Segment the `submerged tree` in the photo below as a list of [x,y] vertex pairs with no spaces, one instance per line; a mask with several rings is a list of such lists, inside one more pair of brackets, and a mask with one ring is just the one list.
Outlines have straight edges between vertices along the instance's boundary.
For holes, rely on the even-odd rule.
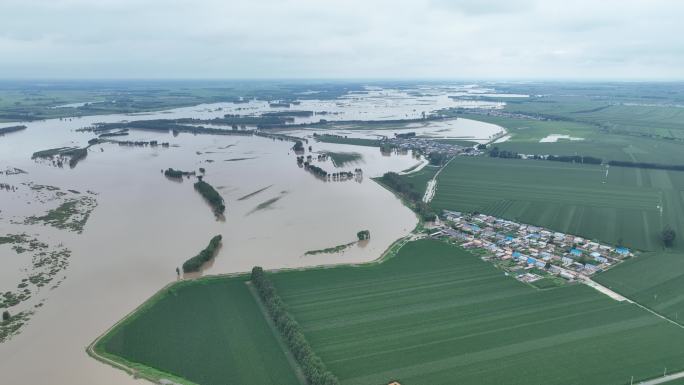
[[9,320],[11,316],[9,312],[10,311],[4,310],[2,316],[2,320],[5,321]]

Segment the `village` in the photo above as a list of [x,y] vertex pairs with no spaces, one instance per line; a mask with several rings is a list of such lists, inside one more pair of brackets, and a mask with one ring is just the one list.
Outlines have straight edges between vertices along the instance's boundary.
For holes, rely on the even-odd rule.
[[609,269],[623,260],[634,256],[633,252],[623,246],[613,247],[576,236],[548,230],[540,227],[523,224],[483,214],[467,214],[459,212],[444,210],[442,217],[444,221],[435,226],[430,236],[434,238],[447,238],[455,241],[463,247],[482,253],[482,259],[493,263],[504,271],[506,275],[510,275],[521,281],[542,288],[561,285],[568,282],[588,280],[594,274]]
[[461,155],[476,156],[484,153],[484,149],[479,149],[476,147],[467,147],[457,144],[439,141],[429,137],[419,137],[412,133],[396,134],[394,138],[385,138],[383,143],[400,151],[412,151],[424,154],[428,154],[437,153],[444,154],[446,158],[450,158],[454,156]]

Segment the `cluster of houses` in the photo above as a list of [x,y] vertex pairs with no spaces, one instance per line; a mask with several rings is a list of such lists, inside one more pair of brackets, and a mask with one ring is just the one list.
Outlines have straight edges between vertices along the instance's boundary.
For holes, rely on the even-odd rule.
[[613,266],[622,260],[633,256],[632,252],[624,247],[614,247],[575,236],[482,214],[471,215],[445,210],[443,214],[444,222],[436,227],[431,237],[447,237],[456,241],[464,248],[479,249],[485,251],[485,259],[491,261],[521,281],[530,283],[549,276],[560,277],[568,281],[583,279]]
[[458,155],[465,155],[474,156],[484,154],[483,150],[479,150],[475,147],[466,147],[456,144],[444,143],[437,141],[433,138],[429,138],[412,136],[403,136],[401,137],[389,138],[382,142],[399,151],[412,151],[424,154],[439,153],[444,154],[448,157],[452,157]]

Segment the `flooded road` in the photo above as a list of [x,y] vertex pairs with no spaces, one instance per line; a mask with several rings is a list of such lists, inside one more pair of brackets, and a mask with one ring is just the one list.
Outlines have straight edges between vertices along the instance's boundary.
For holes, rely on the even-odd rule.
[[[363,169],[362,179],[345,181],[322,181],[297,165],[292,143],[258,137],[194,135],[134,131],[122,140],[156,140],[170,143],[170,148],[127,147],[109,143],[92,145],[86,158],[73,169],[53,167],[49,162],[30,160],[34,151],[66,146],[84,146],[93,134],[74,130],[97,122],[182,117],[213,117],[227,113],[214,106],[196,106],[137,116],[115,115],[27,123],[26,131],[0,137],[0,170],[17,167],[27,174],[0,175],[0,182],[14,185],[17,191],[0,191],[0,235],[24,232],[51,243],[60,243],[71,251],[68,267],[59,273],[66,277],[56,289],[41,288],[33,300],[10,309],[42,303],[18,335],[0,345],[0,371],[3,383],[15,385],[45,383],[68,384],[130,384],[142,382],[86,356],[84,349],[90,342],[166,284],[177,279],[175,268],[205,247],[212,235],[223,235],[223,246],[206,274],[245,272],[257,264],[267,269],[370,261],[377,258],[393,241],[411,232],[418,220],[394,195],[369,179],[389,171],[403,171],[421,162],[408,154],[383,155],[378,148],[308,142],[315,158],[318,151],[360,153],[360,161],[336,169],[330,160],[314,163],[330,172]],[[37,202],[29,183],[59,187],[61,191],[92,192],[97,202],[81,234],[40,224],[24,224],[22,219],[54,209],[58,201]],[[193,188],[194,178],[177,181],[166,178],[160,171],[170,167],[190,172],[206,168],[205,180],[214,186],[226,201],[226,219],[218,222],[204,199]],[[0,245],[0,257],[13,262],[4,265],[0,278],[0,290],[11,290],[27,272],[23,254],[14,253],[7,245]],[[340,253],[305,255],[307,251],[322,249],[355,241],[357,230],[370,230],[372,240],[363,246],[355,245]]]

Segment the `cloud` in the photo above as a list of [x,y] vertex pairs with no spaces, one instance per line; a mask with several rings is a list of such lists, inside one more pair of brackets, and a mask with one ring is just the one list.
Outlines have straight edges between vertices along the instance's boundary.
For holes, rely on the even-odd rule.
[[436,7],[469,15],[479,15],[506,14],[517,13],[531,10],[535,5],[535,1],[531,0],[443,0],[431,0],[431,4]]
[[3,0],[0,4],[0,77],[28,77],[197,78],[337,77],[474,78],[684,78],[684,41],[679,38],[684,30],[679,15],[684,14],[684,2],[673,0],[574,0],[394,0],[254,0],[247,2],[228,2],[221,0],[146,0]]

